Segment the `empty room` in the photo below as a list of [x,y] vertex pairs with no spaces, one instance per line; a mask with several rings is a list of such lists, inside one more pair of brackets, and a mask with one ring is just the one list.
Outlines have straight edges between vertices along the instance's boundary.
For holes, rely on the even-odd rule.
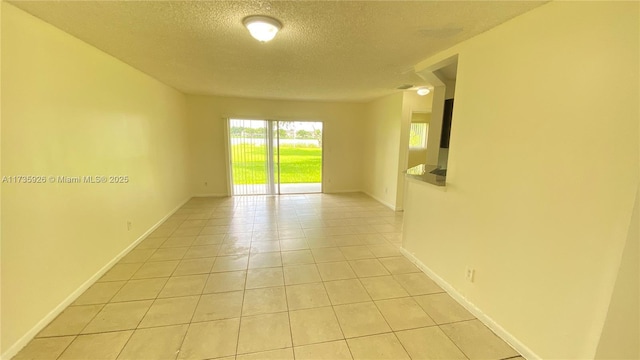
[[0,1],[0,359],[50,359],[299,359],[640,359],[640,2],[628,1]]

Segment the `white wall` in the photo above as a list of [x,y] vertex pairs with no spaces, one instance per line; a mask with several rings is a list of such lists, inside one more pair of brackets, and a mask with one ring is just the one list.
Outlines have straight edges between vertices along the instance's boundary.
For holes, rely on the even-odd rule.
[[[48,182],[44,184],[2,184],[2,257],[1,348],[4,355],[19,350],[37,325],[86,282],[139,237],[189,196],[187,159],[186,102],[183,95],[106,54],[6,3],[2,3],[2,100],[2,175],[74,176],[79,175],[129,175],[128,184],[61,184]],[[132,229],[127,231],[126,221],[132,221]]]
[[[509,333],[533,354],[545,358],[582,359],[594,357],[606,316],[628,234],[638,181],[639,71],[638,2],[551,2],[416,65],[418,71],[459,53],[456,91],[446,192],[427,184],[411,183],[405,206],[405,230],[404,247]],[[475,283],[467,283],[464,276],[467,265],[476,269]]]
[[363,133],[362,113],[364,105],[360,103],[336,102],[315,102],[249,99],[217,96],[206,96],[188,95],[188,102],[192,176],[191,187],[194,194],[201,195],[227,195],[228,176],[226,166],[228,159],[225,149],[225,122],[228,117],[255,119],[288,120],[304,120],[323,121],[323,172],[324,192],[361,191],[361,173]]

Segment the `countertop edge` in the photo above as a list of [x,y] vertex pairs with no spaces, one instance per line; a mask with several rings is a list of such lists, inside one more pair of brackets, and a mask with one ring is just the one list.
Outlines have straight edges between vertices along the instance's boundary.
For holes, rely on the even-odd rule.
[[432,165],[422,164],[408,169],[404,172],[407,179],[411,179],[416,181],[430,184],[442,188],[446,187],[446,176],[436,175],[429,172],[437,168],[436,166]]

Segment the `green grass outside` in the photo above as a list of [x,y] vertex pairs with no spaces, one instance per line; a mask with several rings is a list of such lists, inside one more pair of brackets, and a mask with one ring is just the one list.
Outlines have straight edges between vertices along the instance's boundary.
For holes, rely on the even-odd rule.
[[[280,183],[320,183],[322,179],[322,151],[320,147],[310,147],[297,145],[295,148],[291,145],[280,145]],[[267,184],[266,173],[266,150],[264,145],[238,144],[232,146],[232,167],[234,184],[240,185],[251,184]],[[277,171],[275,174],[277,182]]]

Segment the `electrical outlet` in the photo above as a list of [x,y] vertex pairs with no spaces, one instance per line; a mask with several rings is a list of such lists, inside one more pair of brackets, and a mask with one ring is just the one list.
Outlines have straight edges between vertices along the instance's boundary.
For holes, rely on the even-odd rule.
[[386,186],[384,189],[385,194],[389,193],[388,192],[388,188]]
[[468,281],[473,283],[474,282],[475,274],[475,269],[471,268],[472,267],[467,267],[465,276],[467,280]]
[[132,227],[132,223],[131,221],[127,221],[127,230],[130,231]]
[[208,186],[208,182],[204,182],[204,186],[207,187]]

